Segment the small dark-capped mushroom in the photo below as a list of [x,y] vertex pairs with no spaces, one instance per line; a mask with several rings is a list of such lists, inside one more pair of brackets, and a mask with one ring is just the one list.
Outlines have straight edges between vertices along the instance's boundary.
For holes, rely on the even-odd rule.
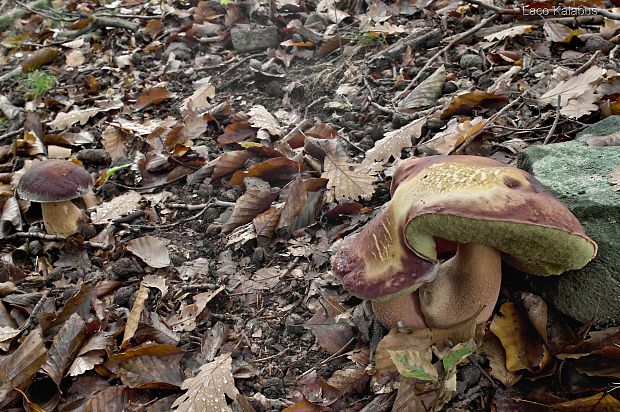
[[40,202],[45,228],[48,233],[68,236],[77,232],[79,228],[79,222],[83,217],[83,213],[71,200],[80,197],[89,191],[93,183],[90,175],[85,169],[69,161],[53,159],[34,163],[22,176],[17,187],[17,192],[21,198],[35,202]]

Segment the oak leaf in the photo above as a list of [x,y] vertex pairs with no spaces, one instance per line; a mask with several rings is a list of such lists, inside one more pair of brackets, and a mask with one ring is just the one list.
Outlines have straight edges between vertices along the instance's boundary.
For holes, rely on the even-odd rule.
[[365,162],[370,161],[387,162],[391,156],[397,159],[401,158],[401,151],[406,148],[412,147],[412,138],[416,139],[420,137],[426,118],[421,118],[414,121],[399,129],[385,133],[384,137],[376,142],[373,148],[368,151],[365,158]]
[[185,380],[180,388],[187,389],[186,393],[175,400],[172,406],[176,412],[213,411],[224,412],[233,410],[227,404],[225,395],[234,400],[240,394],[234,384],[234,379],[231,371],[232,361],[230,352],[217,357],[211,362],[204,364],[200,367],[200,371],[195,377]]
[[376,174],[366,170],[364,165],[349,163],[346,157],[336,155],[328,153],[324,160],[324,171],[321,177],[330,180],[327,184],[328,189],[333,188],[334,197],[338,200],[348,199],[355,200],[359,198],[368,199],[373,195],[375,189],[374,184],[377,178]]

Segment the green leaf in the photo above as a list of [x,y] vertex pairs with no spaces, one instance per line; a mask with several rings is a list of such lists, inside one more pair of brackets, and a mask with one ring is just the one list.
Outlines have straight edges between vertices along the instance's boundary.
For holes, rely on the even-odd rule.
[[455,346],[446,353],[444,355],[442,359],[443,365],[445,370],[447,371],[454,367],[462,360],[466,358],[473,353],[476,349],[476,345],[473,339],[463,343],[460,343]]
[[410,377],[428,381],[438,381],[438,371],[433,365],[429,356],[424,356],[422,353],[412,349],[400,350],[388,350],[391,358],[400,374],[406,377]]

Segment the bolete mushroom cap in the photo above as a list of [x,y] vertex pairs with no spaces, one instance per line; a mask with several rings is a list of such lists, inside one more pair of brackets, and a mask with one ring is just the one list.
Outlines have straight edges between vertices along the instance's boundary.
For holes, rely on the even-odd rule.
[[45,227],[48,233],[69,236],[79,231],[79,224],[85,214],[70,200],[80,197],[89,191],[92,185],[92,180],[88,172],[81,167],[65,160],[45,160],[34,164],[23,174],[16,189],[21,198],[40,203]]
[[551,195],[527,172],[483,157],[462,155],[458,156],[440,156],[408,159],[396,170],[391,189],[392,195],[391,208],[406,210],[404,220],[399,222],[406,227],[406,244],[421,258],[433,261],[437,259],[435,238],[441,238],[460,243],[481,244],[491,246],[504,253],[503,258],[515,268],[527,273],[537,275],[557,275],[569,270],[580,269],[596,255],[597,245],[586,233],[578,220],[565,205]]
[[[530,175],[526,172],[483,157],[471,156],[436,156],[406,160],[396,169],[391,188],[392,199],[376,217],[364,227],[362,231],[345,239],[332,262],[333,273],[341,279],[344,288],[360,298],[387,300],[416,290],[423,284],[432,281],[438,273],[436,239],[443,239],[460,244],[489,245],[487,255],[502,252],[504,259],[519,270],[535,275],[555,275],[585,266],[596,254],[597,246],[585,233],[580,223],[565,206],[551,195]],[[493,267],[497,267],[493,289],[498,291],[501,270],[498,257]],[[469,252],[483,249],[469,248]],[[426,302],[421,297],[423,310]]]
[[93,183],[90,174],[83,168],[67,160],[52,159],[34,163],[24,174],[21,178],[17,187],[17,191],[20,197],[27,200],[43,203],[65,201],[80,197],[90,190]]

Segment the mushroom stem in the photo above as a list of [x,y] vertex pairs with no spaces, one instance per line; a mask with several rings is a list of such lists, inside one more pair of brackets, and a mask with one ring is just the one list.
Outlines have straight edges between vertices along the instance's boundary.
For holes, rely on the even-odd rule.
[[501,284],[501,253],[496,249],[487,245],[477,244],[459,244],[456,255],[441,265],[437,277],[431,282],[423,285],[419,290],[421,309],[428,327],[449,328],[470,319],[475,318],[478,324],[486,322],[490,317],[498,298]]
[[413,292],[388,299],[376,299],[371,301],[374,314],[385,328],[391,329],[397,326],[399,321],[406,327],[413,329],[416,328],[423,328],[427,327],[420,306],[419,296],[417,292]]
[[83,215],[82,211],[69,200],[67,201],[57,202],[41,203],[42,216],[46,231],[50,234],[56,234],[64,236],[69,236],[77,232],[79,228],[79,223]]

